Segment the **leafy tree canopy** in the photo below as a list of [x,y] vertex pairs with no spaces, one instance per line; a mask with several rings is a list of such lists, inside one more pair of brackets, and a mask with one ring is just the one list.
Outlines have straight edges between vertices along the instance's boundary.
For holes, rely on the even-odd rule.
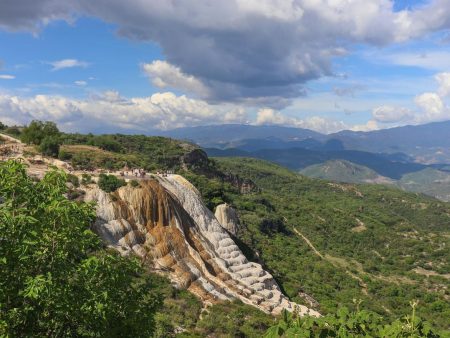
[[118,254],[102,250],[99,239],[88,229],[95,216],[93,205],[70,201],[64,197],[67,178],[63,172],[51,171],[40,182],[34,182],[27,174],[23,164],[12,161],[0,163],[0,336],[24,337],[32,336],[60,337],[64,336],[95,337],[150,337],[154,329],[154,315],[161,302],[159,294],[154,288],[149,275],[143,274],[137,261],[121,258]]

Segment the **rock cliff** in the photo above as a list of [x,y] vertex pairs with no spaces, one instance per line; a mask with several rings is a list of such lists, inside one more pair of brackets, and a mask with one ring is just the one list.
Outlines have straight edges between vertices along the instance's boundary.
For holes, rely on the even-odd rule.
[[281,292],[274,278],[257,263],[249,262],[210,210],[205,207],[196,189],[182,177],[177,175],[170,175],[166,177],[156,177],[140,182],[140,186],[134,188],[128,185],[109,195],[95,186],[88,188],[85,197],[87,201],[95,201],[97,205],[97,220],[93,228],[108,245],[118,250],[123,254],[134,253],[142,258],[154,269],[166,273],[173,282],[180,287],[186,288],[198,296],[206,303],[213,303],[219,300],[239,299],[245,303],[253,305],[266,312],[275,314],[280,313],[283,309],[292,310],[297,306],[300,314],[320,315],[315,311],[289,301]]

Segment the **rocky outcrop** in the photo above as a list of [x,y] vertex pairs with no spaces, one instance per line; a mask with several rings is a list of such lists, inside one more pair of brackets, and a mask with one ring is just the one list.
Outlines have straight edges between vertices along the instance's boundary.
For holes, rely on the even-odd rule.
[[236,236],[237,232],[239,228],[239,219],[235,209],[225,203],[226,204],[221,204],[217,206],[215,212],[215,216],[218,221],[222,226],[224,228],[230,233]]
[[296,306],[300,314],[320,315],[317,312],[289,301],[281,292],[274,278],[257,263],[249,262],[211,212],[204,205],[197,190],[181,176],[171,174],[167,177],[158,177],[140,182],[140,186],[135,188],[128,186],[122,187],[112,194],[108,194],[95,187],[86,190],[86,200],[97,202],[97,220],[93,228],[108,245],[118,250],[123,254],[135,253],[154,269],[166,273],[174,283],[193,292],[206,303],[213,303],[219,300],[230,300],[236,297],[245,303],[253,305],[266,312],[276,314],[285,309],[292,311]]
[[250,179],[242,178],[239,176],[234,174],[228,173],[229,174],[225,174],[222,178],[223,181],[229,183],[238,189],[240,193],[245,194],[246,194],[259,191],[259,189],[255,183],[251,180]]

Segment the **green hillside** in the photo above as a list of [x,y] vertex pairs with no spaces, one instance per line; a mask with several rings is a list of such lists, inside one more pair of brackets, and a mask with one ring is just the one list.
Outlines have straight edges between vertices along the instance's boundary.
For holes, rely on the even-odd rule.
[[411,173],[405,175],[398,181],[398,185],[403,189],[408,191],[419,192],[432,196],[434,196],[444,201],[450,201],[450,173],[448,172],[437,170],[430,168],[428,168],[417,172]]
[[[447,327],[450,314],[448,283],[450,264],[448,260],[450,253],[450,205],[419,195],[380,185],[355,185],[334,183],[306,178],[274,164],[255,159],[235,158],[215,159],[220,170],[238,174],[255,182],[262,191],[258,193],[240,195],[224,184],[225,196],[238,210],[244,226],[238,235],[243,249],[252,259],[261,261],[274,275],[286,293],[297,302],[311,305],[311,301],[304,294],[310,295],[320,304],[316,307],[325,314],[343,305],[353,308],[358,300],[362,301],[360,307],[373,310],[387,317],[403,315],[410,312],[409,302],[417,299],[420,303],[418,312],[424,318],[441,328]],[[198,186],[204,194],[210,185]]]
[[443,201],[450,201],[450,173],[445,171],[429,168],[409,173],[404,175],[398,180],[394,180],[380,175],[376,172],[367,167],[343,160],[331,160],[320,164],[312,165],[300,171],[300,174],[313,178],[318,178],[336,182],[359,183],[390,184],[406,191],[420,193],[434,197]]
[[325,179],[338,182],[357,183],[367,182],[366,183],[378,182],[389,183],[391,180],[378,174],[373,170],[364,166],[360,165],[344,160],[331,160],[324,163],[310,166],[300,171],[300,173],[308,177]]

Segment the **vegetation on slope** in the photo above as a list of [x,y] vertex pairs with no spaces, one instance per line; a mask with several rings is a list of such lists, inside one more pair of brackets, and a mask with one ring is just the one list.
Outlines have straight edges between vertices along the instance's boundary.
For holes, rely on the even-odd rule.
[[[340,184],[305,178],[277,165],[254,159],[222,158],[216,160],[222,172],[233,172],[254,181],[262,192],[242,195],[223,185],[223,197],[237,208],[244,226],[238,235],[242,248],[251,259],[261,261],[273,274],[289,297],[295,301],[310,306],[318,303],[318,309],[323,313],[331,313],[343,305],[354,311],[354,299],[362,299],[361,308],[374,311],[389,319],[406,315],[409,311],[409,303],[414,300],[420,300],[419,315],[438,327],[447,329],[450,310],[448,302],[449,242],[450,206],[433,199],[381,186]],[[436,273],[430,277],[417,273],[421,269],[432,270]],[[206,183],[198,188],[206,187],[205,197],[211,192]],[[313,296],[314,300],[309,299],[305,294]],[[214,180],[212,186],[221,183]]]
[[66,189],[66,176],[59,172],[49,172],[42,181],[35,182],[28,177],[22,164],[15,162],[0,163],[0,231],[1,235],[0,256],[0,336],[49,336],[117,337],[121,336],[148,337],[154,330],[154,315],[161,302],[161,296],[156,292],[149,275],[143,274],[137,261],[120,257],[117,253],[101,250],[100,239],[88,229],[95,216],[93,206],[69,201],[64,196]]
[[364,166],[358,165],[348,161],[342,160],[332,160],[310,166],[300,171],[300,173],[308,177],[325,179],[338,182],[357,183],[361,183],[376,179],[380,177],[376,172]]

